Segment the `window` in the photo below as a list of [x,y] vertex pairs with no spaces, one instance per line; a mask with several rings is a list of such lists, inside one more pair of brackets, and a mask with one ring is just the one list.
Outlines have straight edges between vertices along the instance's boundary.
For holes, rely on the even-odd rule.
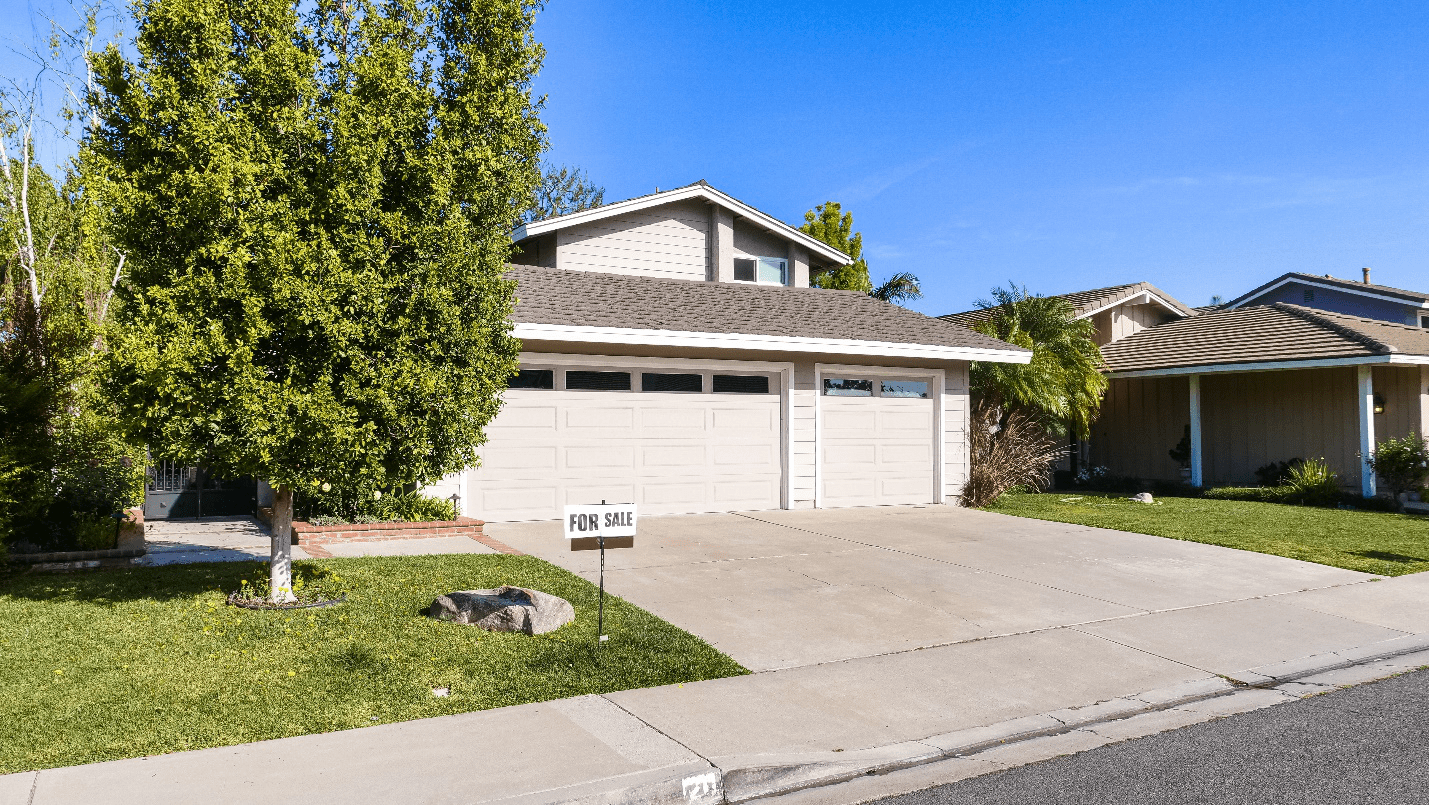
[[699,374],[642,373],[642,390],[646,392],[689,392],[698,393],[703,391],[703,377]]
[[848,396],[871,397],[873,393],[873,384],[872,380],[825,378],[823,382],[823,396]]
[[1429,315],[1421,317],[1420,324],[1421,328],[1429,329]]
[[762,284],[768,284],[787,285],[787,260],[781,258],[760,257],[756,258],[734,258],[734,280],[742,282],[756,282]]
[[881,380],[880,396],[884,397],[907,398],[921,398],[926,399],[928,395],[928,383],[924,381]]
[[567,371],[565,376],[567,390],[596,390],[627,391],[631,390],[631,376],[629,372],[602,371]]
[[1315,301],[1314,289],[1305,289],[1303,292],[1303,302],[1308,304]]
[[544,389],[549,390],[554,388],[554,370],[530,370],[524,369],[519,371],[517,375],[508,381],[508,388],[515,389]]
[[713,393],[769,394],[769,378],[765,376],[713,375]]

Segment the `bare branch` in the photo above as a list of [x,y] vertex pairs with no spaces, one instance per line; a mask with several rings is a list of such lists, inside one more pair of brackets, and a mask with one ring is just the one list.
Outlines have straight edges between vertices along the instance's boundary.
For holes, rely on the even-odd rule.
[[97,324],[104,322],[111,299],[121,277],[123,268],[127,257],[127,253],[121,252],[115,247],[110,246],[119,256],[119,261],[111,285],[105,295],[101,308]]

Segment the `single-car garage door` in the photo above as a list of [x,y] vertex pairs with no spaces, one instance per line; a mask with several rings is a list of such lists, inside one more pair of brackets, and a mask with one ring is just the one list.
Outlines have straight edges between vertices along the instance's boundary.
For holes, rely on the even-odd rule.
[[829,507],[931,503],[935,501],[934,400],[927,381],[857,377],[824,377],[819,401],[821,422],[820,506]]
[[505,395],[503,410],[487,429],[488,443],[481,449],[481,467],[468,472],[468,489],[475,505],[474,516],[491,521],[559,519],[566,503],[637,502],[643,515],[780,508],[782,502],[781,413],[778,374],[752,372],[748,374],[672,369],[644,370],[619,367],[570,367],[524,368]]

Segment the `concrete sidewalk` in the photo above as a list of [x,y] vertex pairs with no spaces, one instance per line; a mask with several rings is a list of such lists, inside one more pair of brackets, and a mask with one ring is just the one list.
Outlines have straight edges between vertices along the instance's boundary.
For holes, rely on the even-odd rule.
[[[611,589],[713,642],[760,671],[748,676],[631,691],[313,736],[0,777],[0,804],[238,802],[297,796],[311,802],[738,802],[779,795],[789,802],[828,801],[834,783],[867,789],[873,778],[928,785],[1271,704],[1429,663],[1429,574],[1387,579],[1284,559],[1149,537],[960,510],[862,510],[840,516],[799,512],[646,519],[638,549],[609,555]],[[592,555],[563,553],[538,523],[500,529],[498,539],[585,573]],[[764,623],[778,612],[790,615],[781,632]],[[907,618],[929,607],[943,617]]]

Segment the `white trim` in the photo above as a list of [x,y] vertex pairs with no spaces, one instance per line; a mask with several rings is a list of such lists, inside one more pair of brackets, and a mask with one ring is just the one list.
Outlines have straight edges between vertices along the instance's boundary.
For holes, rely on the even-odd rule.
[[1201,393],[1200,374],[1191,374],[1189,378],[1190,438],[1191,456],[1190,454],[1191,485],[1198,488],[1203,486],[1204,476],[1204,467]]
[[931,359],[936,360],[959,360],[1022,364],[1030,363],[1032,352],[1021,350],[977,348],[858,340],[799,337],[585,326],[515,323],[510,334],[524,342],[535,341],[575,342],[645,346],[743,350]]
[[757,372],[773,372],[793,371],[793,362],[690,358],[640,357],[624,355],[599,355],[546,352],[535,350],[523,350],[519,355],[519,361],[523,364],[550,364],[587,366],[598,365],[653,369],[664,368],[689,368],[711,370],[751,369]]
[[1339,285],[1317,282],[1312,278],[1301,276],[1290,276],[1277,281],[1261,290],[1255,291],[1229,303],[1222,309],[1229,310],[1245,306],[1252,301],[1290,283],[1304,284],[1319,289],[1335,291],[1377,299],[1415,308],[1429,309],[1429,300],[1419,304],[1412,300],[1367,290],[1348,288]]
[[1375,497],[1377,490],[1375,473],[1369,462],[1376,448],[1373,407],[1374,398],[1372,366],[1362,365],[1357,368],[1358,427],[1360,446],[1361,494],[1367,498]]
[[569,227],[675,202],[696,198],[733,210],[737,214],[786,239],[795,241],[811,251],[839,265],[846,265],[853,262],[849,256],[795,228],[756,209],[710,186],[698,184],[606,205],[515,227],[511,237],[513,242]]
[[1429,365],[1429,356],[1395,353],[1386,355],[1360,356],[1340,358],[1276,361],[1228,364],[1213,364],[1115,372],[1108,373],[1107,377],[1112,379],[1188,375],[1197,374],[1254,372],[1384,364]]
[[822,473],[823,438],[822,427],[823,393],[822,381],[824,373],[853,375],[875,379],[892,378],[910,378],[927,379],[934,416],[932,431],[933,445],[933,504],[943,504],[945,499],[943,458],[946,438],[946,424],[943,412],[946,389],[946,371],[942,369],[926,369],[848,364],[836,364],[814,363],[815,419],[815,441],[814,508],[823,508]]
[[780,373],[780,399],[782,475],[780,508],[784,510],[792,510],[794,501],[793,480],[794,459],[792,431],[792,394],[794,382],[794,364],[788,364]]
[[1147,290],[1143,290],[1132,296],[1114,301],[1086,313],[1075,316],[1078,320],[1091,317],[1099,313],[1118,306],[1130,304],[1134,305],[1141,304],[1148,304],[1153,301],[1161,305],[1171,312],[1182,318],[1187,318],[1188,314],[1166,302],[1162,297]]

